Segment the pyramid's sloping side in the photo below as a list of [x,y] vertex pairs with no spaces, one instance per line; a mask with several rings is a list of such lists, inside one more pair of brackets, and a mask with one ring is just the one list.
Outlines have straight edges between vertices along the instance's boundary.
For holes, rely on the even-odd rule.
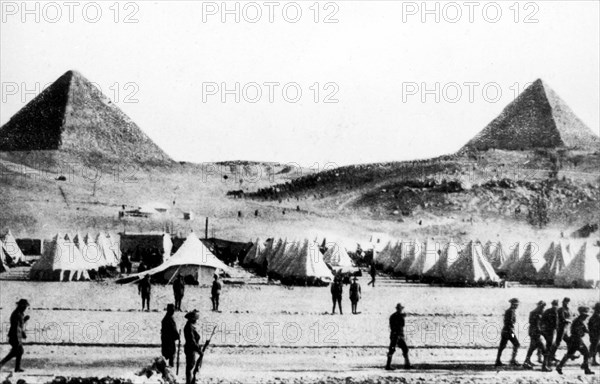
[[72,74],[67,72],[15,114],[5,125],[0,128],[0,151],[56,150],[62,145],[61,135],[65,110],[67,105]]
[[154,164],[167,164],[173,162],[135,123],[90,82],[77,72],[69,71],[23,108],[4,126],[0,129],[0,150],[12,151],[59,150],[89,161],[122,162],[132,162]]

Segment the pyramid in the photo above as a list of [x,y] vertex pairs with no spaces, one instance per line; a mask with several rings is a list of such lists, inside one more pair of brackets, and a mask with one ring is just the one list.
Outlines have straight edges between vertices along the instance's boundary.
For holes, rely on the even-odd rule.
[[498,149],[517,150],[535,148],[549,148],[564,147],[590,149],[595,150],[599,147],[600,139],[580,120],[560,97],[545,83],[540,78],[521,93],[518,97],[505,108],[500,115],[464,146],[461,151],[472,149],[485,150],[492,148]]
[[160,165],[168,164],[173,161],[147,136],[142,132],[138,126],[90,82],[78,72],[68,71],[15,114],[0,130],[0,151],[57,151],[69,154],[76,158],[91,161],[146,163]]

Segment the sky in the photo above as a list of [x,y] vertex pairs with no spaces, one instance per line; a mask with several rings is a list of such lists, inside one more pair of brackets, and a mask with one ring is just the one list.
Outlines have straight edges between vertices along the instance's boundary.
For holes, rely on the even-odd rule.
[[72,68],[94,83],[143,129],[168,155],[179,161],[205,162],[231,160],[274,161],[321,169],[337,165],[418,159],[455,152],[484,127],[528,84],[541,77],[597,135],[600,127],[599,1],[412,2],[408,1],[258,1],[254,2],[168,1],[26,2],[0,0],[0,79],[2,84],[1,125],[45,87]]

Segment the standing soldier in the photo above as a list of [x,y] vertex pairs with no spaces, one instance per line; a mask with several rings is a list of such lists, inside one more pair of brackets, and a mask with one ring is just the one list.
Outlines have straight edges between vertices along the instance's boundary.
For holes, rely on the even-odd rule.
[[162,356],[167,360],[170,367],[174,367],[174,358],[176,351],[176,341],[179,340],[179,334],[177,328],[176,323],[173,317],[175,310],[175,306],[171,303],[167,305],[167,309],[166,314],[163,319],[161,325],[161,348]]
[[589,307],[578,307],[579,316],[573,321],[571,328],[571,335],[567,341],[567,352],[557,366],[556,371],[560,374],[562,374],[562,368],[568,359],[573,358],[576,352],[580,352],[584,360],[580,368],[583,368],[586,375],[592,375],[593,373],[589,368],[588,362],[589,358],[589,352],[583,341],[583,338],[588,331],[585,321],[589,313]]
[[150,309],[151,286],[150,274],[146,274],[142,280],[138,283],[138,291],[141,296],[142,300],[142,310],[143,312],[146,306],[149,313]]
[[590,352],[592,360],[592,365],[596,366],[600,365],[598,362],[597,357],[598,352],[600,352],[600,301],[594,305],[594,313],[591,317],[588,323],[589,330],[590,346]]
[[342,303],[343,289],[343,284],[339,275],[336,275],[333,282],[331,286],[331,293],[333,305],[332,314],[335,314],[336,303],[339,307],[340,313],[343,315],[341,301]]
[[212,284],[211,291],[211,298],[213,309],[211,310],[219,312],[219,300],[222,287],[221,283],[219,282],[219,278],[217,274],[214,274],[214,280]]
[[404,332],[405,320],[406,315],[402,312],[404,308],[399,302],[396,306],[396,312],[391,315],[389,319],[390,331],[390,343],[385,370],[391,370],[391,363],[393,355],[395,352],[396,346],[400,347],[402,351],[404,359],[404,369],[410,369],[411,367],[408,354],[409,350],[405,340]]
[[374,260],[372,260],[371,263],[370,267],[370,271],[369,273],[371,277],[371,281],[367,284],[373,286],[373,288],[375,287],[376,273],[376,268]]
[[543,314],[541,320],[541,331],[546,343],[546,350],[548,354],[547,364],[548,366],[552,365],[551,357],[555,342],[554,337],[558,327],[558,307],[559,303],[558,300],[552,300],[552,307],[546,310]]
[[513,366],[519,366],[518,362],[516,361],[516,357],[520,344],[515,334],[514,329],[516,321],[516,310],[518,307],[520,301],[516,298],[509,300],[511,307],[505,311],[504,318],[504,325],[501,334],[501,339],[495,364],[496,367],[505,365],[501,361],[501,355],[509,340],[513,345],[513,351],[510,363]]
[[173,289],[175,301],[175,310],[180,311],[181,311],[181,302],[185,292],[185,283],[182,275],[178,273],[178,275],[174,282],[173,283]]
[[202,349],[200,343],[200,335],[197,330],[195,325],[199,318],[199,314],[197,310],[195,310],[186,314],[185,317],[187,321],[184,327],[184,333],[185,341],[184,350],[186,357],[186,384],[190,384],[194,383],[195,377],[198,370],[197,363],[202,353]]
[[24,327],[30,316],[24,314],[29,304],[26,299],[20,299],[17,303],[17,308],[12,313],[10,317],[10,326],[8,334],[8,339],[11,349],[7,356],[0,362],[0,368],[3,366],[14,357],[15,359],[15,365],[14,372],[25,372],[21,367],[21,360],[24,353],[23,341],[26,337],[26,335]]
[[[361,296],[361,287],[359,283],[357,281],[357,277],[355,276],[351,285],[349,290],[350,296],[351,305],[353,314],[358,314],[357,307],[358,301],[360,300]],[[335,306],[334,304],[334,308],[335,310]]]
[[530,312],[529,319],[529,326],[530,346],[523,366],[528,369],[533,369],[533,364],[530,359],[535,350],[539,349],[544,357],[542,365],[542,371],[547,372],[552,371],[547,368],[547,363],[548,355],[542,339],[541,321],[546,303],[540,300],[537,304],[537,308]]
[[556,340],[553,350],[551,354],[551,362],[558,362],[555,355],[561,343],[564,339],[568,332],[568,327],[571,322],[571,312],[569,306],[570,298],[565,297],[562,302],[562,307],[558,309],[558,326]]

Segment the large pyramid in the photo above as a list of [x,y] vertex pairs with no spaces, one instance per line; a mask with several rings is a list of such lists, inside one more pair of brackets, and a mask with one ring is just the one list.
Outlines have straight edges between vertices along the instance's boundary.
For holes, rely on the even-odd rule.
[[538,79],[505,108],[500,115],[464,146],[461,151],[470,149],[485,150],[492,148],[511,150],[517,150],[535,148],[550,148],[563,147],[589,149],[597,149],[600,142],[599,137],[579,119],[561,98],[546,84],[542,80]]
[[173,162],[151,139],[142,132],[138,126],[89,81],[78,72],[68,71],[13,116],[0,130],[0,151],[59,151],[85,161],[97,161],[146,164],[167,164]]

